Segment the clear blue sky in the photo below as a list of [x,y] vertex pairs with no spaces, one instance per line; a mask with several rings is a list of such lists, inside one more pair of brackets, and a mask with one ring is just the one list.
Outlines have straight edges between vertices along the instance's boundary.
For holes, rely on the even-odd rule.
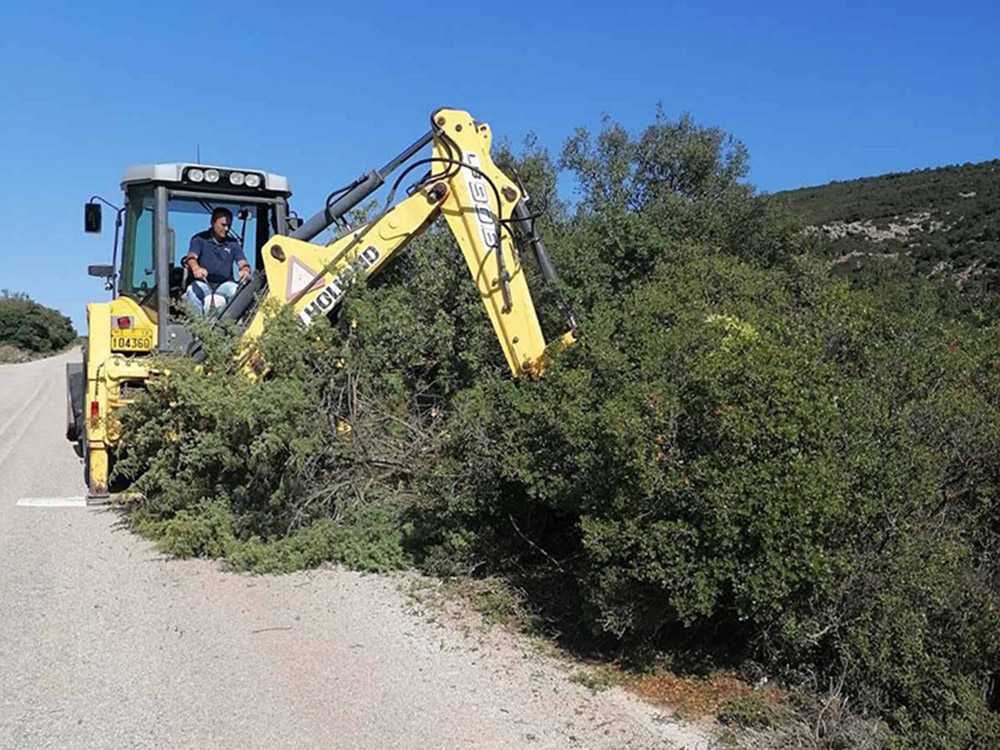
[[294,207],[305,216],[316,210],[328,190],[381,163],[426,130],[430,110],[445,105],[469,110],[517,143],[530,130],[555,154],[577,125],[597,129],[603,111],[635,131],[651,121],[658,101],[671,118],[688,110],[699,124],[720,126],[745,142],[751,154],[751,181],[766,191],[921,167],[1000,157],[1000,1],[906,2],[594,2],[382,2],[108,3],[13,2],[5,6],[0,41],[0,208],[4,237],[0,255],[0,285],[64,310],[84,332],[86,300],[105,298],[100,280],[85,276],[86,264],[110,262],[111,231],[95,237],[82,233],[82,203],[94,192],[117,202],[119,178],[129,164],[193,159],[199,142],[203,161],[268,169],[290,176]]

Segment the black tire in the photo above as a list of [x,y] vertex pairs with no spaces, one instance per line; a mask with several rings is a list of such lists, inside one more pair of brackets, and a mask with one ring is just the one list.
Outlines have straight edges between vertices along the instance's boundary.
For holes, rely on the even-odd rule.
[[84,473],[83,479],[86,490],[86,494],[89,498],[90,492],[90,478],[89,455],[89,450],[85,436],[80,443],[81,449],[81,456],[83,461]]
[[74,442],[78,440],[78,430],[76,425],[72,403],[72,397],[68,388],[67,391],[67,416],[66,439],[71,442]]
[[67,404],[66,435],[67,439],[74,442],[81,438],[86,382],[84,370],[85,363],[67,363],[66,368],[66,400]]

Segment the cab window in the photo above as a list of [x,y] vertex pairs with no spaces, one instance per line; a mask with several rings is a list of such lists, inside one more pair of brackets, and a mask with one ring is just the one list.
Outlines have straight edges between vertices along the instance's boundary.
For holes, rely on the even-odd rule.
[[233,216],[230,235],[239,240],[250,265],[254,268],[259,228],[267,229],[266,206],[255,204],[243,204],[232,202],[183,198],[174,198],[169,201],[169,224],[171,231],[173,248],[172,262],[178,266],[188,253],[192,237],[196,234],[210,229],[212,212],[218,208],[227,208]]
[[[227,208],[233,215],[230,234],[241,242],[248,263],[255,269],[260,265],[259,250],[272,234],[270,209],[267,204],[242,203],[230,196],[220,196],[220,200],[183,197],[173,197],[168,200],[168,262],[178,274],[184,258],[188,253],[192,237],[196,234],[210,229],[212,212],[217,208]],[[155,297],[156,277],[154,254],[154,188],[150,186],[132,186],[128,191],[120,277],[121,293],[131,297],[142,304]],[[176,284],[171,273],[171,287]]]
[[129,191],[125,222],[121,277],[121,292],[140,300],[148,295],[149,291],[155,288],[155,274],[153,250],[153,190],[134,189]]

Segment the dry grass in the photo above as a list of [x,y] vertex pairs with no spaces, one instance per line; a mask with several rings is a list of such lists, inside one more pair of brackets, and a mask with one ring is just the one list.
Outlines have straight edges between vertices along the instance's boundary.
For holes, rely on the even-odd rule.
[[473,579],[468,577],[436,578],[415,575],[406,577],[405,591],[412,605],[427,614],[437,613],[444,616],[455,624],[470,625],[469,611],[474,612],[483,627],[498,625],[507,630],[533,636],[538,636],[532,615],[524,605],[524,593],[498,578]]
[[646,700],[673,710],[680,719],[693,720],[715,718],[725,725],[717,746],[742,750],[884,750],[888,741],[888,731],[883,724],[862,718],[853,712],[838,686],[831,687],[826,695],[785,690],[773,684],[753,686],[731,671],[716,671],[704,677],[680,676],[664,671],[625,680],[621,684]]
[[651,703],[671,708],[684,718],[718,717],[732,702],[756,696],[767,706],[778,706],[783,699],[782,692],[770,684],[756,689],[733,672],[717,671],[705,676],[681,676],[665,671],[659,671],[632,679],[627,684],[628,689]]
[[5,343],[0,343],[0,364],[12,364],[23,363],[37,360],[60,355],[68,351],[75,346],[78,346],[86,340],[82,338],[78,338],[65,347],[56,351],[40,353],[22,349]]
[[584,669],[573,673],[569,678],[571,682],[582,685],[595,692],[600,692],[616,686],[627,686],[635,679],[615,665],[604,665],[593,668]]
[[31,361],[34,357],[31,353],[6,344],[0,344],[0,364],[6,364],[21,363]]
[[796,694],[779,721],[772,726],[753,728],[728,727],[724,738],[728,746],[737,750],[883,750],[888,746],[889,734],[887,727],[880,722],[865,719],[854,713],[838,687],[824,696],[802,693]]

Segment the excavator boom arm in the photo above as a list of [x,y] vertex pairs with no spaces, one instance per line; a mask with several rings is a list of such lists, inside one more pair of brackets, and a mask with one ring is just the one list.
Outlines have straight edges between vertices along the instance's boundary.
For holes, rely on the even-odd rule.
[[[521,262],[506,223],[513,218],[522,192],[493,162],[490,155],[492,136],[488,125],[476,121],[466,112],[445,109],[435,112],[432,156],[413,165],[429,164],[430,173],[407,199],[382,211],[377,217],[324,247],[281,235],[272,239],[262,250],[268,282],[268,296],[283,304],[290,304],[305,326],[329,312],[340,302],[354,278],[362,274],[373,277],[412,239],[420,234],[441,215],[456,239],[514,377],[542,373],[545,343]],[[268,306],[259,308],[246,330],[246,337],[252,341],[262,331]]]

